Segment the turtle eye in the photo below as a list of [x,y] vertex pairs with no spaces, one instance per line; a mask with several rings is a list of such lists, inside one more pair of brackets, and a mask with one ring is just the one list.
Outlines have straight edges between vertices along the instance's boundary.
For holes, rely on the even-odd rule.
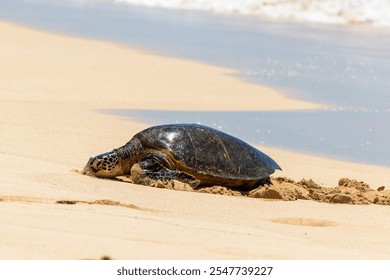
[[90,167],[96,170],[100,169],[103,163],[103,160],[101,159],[96,159],[92,161],[90,165]]

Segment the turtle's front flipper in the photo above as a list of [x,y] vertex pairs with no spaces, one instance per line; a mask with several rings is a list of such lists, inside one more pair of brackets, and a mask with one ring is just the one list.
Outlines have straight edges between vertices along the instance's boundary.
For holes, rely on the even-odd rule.
[[[199,180],[196,179],[192,176],[184,172],[170,169],[165,166],[159,161],[153,158],[149,158],[142,161],[132,168],[132,174],[133,182],[143,184],[148,184],[153,181],[157,181],[159,180],[165,182],[175,180],[185,183],[189,184],[192,188],[196,188],[199,184]],[[140,177],[139,171],[144,174]],[[133,173],[137,172],[137,174],[133,174]],[[139,179],[143,177],[147,178]]]

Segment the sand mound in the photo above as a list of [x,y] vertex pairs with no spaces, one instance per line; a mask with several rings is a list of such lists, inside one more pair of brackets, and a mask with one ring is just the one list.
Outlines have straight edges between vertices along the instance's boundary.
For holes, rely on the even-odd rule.
[[272,184],[260,187],[250,191],[243,191],[233,190],[223,186],[201,187],[195,189],[185,183],[174,180],[165,182],[152,180],[146,177],[142,169],[135,165],[132,169],[132,177],[119,177],[120,180],[137,184],[145,185],[153,187],[184,191],[192,191],[196,192],[214,194],[234,196],[241,196],[254,198],[291,201],[300,199],[307,200],[312,200],[329,203],[340,204],[373,204],[390,205],[390,190],[386,190],[384,185],[376,190],[370,188],[370,186],[364,182],[353,179],[345,178],[340,178],[337,187],[324,187],[315,182],[311,179],[303,179],[298,182],[286,177],[271,177]]
[[348,204],[375,204],[390,205],[390,191],[382,187],[377,190],[371,189],[368,184],[353,179],[345,178],[340,178],[339,182],[337,187],[323,187],[311,180],[302,179],[301,181],[297,182],[288,178],[279,177],[277,178],[272,178],[273,185],[253,190],[249,196],[263,198],[269,198],[265,195],[271,190],[275,193],[279,194],[279,199],[288,200],[304,199],[311,200],[315,200],[321,202]]
[[272,178],[272,185],[259,188],[251,191],[248,195],[249,197],[274,199],[291,200],[304,199],[330,203],[353,204],[375,204],[390,205],[390,191],[382,187],[377,190],[371,189],[368,184],[353,179],[345,178],[340,179],[337,187],[322,187],[311,179],[307,180],[303,178],[301,181],[297,182],[288,178],[280,177]]

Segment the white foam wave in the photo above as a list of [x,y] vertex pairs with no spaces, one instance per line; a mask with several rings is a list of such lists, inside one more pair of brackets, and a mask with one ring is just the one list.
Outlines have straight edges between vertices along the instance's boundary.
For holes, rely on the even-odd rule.
[[366,24],[374,26],[383,26],[390,27],[390,0],[371,0],[367,1],[363,0],[113,0],[117,2],[126,2],[132,4],[153,7],[180,9],[184,9],[205,10],[217,13],[264,16],[275,19],[294,20],[320,23],[343,24]]

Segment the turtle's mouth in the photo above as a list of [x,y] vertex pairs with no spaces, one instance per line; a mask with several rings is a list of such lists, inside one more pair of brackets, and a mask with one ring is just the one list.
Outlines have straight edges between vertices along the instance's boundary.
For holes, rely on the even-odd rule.
[[82,173],[83,175],[87,175],[92,176],[98,172],[98,170],[94,168],[87,165],[88,166],[85,166],[83,171]]

